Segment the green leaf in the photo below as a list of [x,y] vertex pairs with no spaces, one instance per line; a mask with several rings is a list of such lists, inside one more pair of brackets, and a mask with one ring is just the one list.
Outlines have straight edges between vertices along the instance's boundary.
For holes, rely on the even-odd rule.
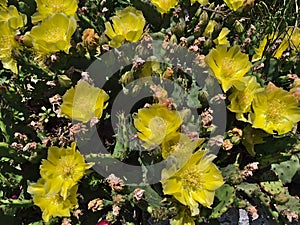
[[162,200],[163,200],[161,196],[153,189],[152,190],[151,186],[140,186],[138,187],[146,191],[144,193],[145,199],[148,203],[150,205],[153,207],[157,207],[157,208],[162,206]]
[[299,162],[299,158],[297,156],[293,155],[290,159],[290,160],[282,162],[278,164],[273,164],[271,165],[271,169],[277,174],[279,178],[284,184],[287,183],[291,183],[293,177],[296,173],[300,166]]
[[235,189],[231,186],[227,184],[224,184],[224,185],[217,189],[216,192],[216,197],[220,202],[215,206],[214,206],[212,211],[211,218],[217,218],[219,217],[228,210],[229,206],[233,203],[235,194]]

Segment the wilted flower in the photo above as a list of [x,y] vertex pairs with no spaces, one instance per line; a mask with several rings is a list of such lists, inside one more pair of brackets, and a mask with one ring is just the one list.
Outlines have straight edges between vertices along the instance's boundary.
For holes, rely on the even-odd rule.
[[93,212],[102,210],[104,205],[103,206],[103,201],[99,198],[97,198],[92,200],[88,203],[88,207],[89,211],[91,209]]
[[42,161],[42,165],[40,167],[40,173],[43,179],[47,180],[47,181],[44,187],[46,192],[50,194],[58,193],[65,200],[68,196],[68,194],[71,188],[76,185],[78,181],[82,178],[86,170],[93,166],[93,163],[85,163],[84,157],[76,149],[76,144],[74,141],[71,146],[66,148],[50,147],[48,150],[48,158]]
[[118,216],[120,212],[121,208],[117,205],[113,205],[112,208],[112,213],[114,216]]
[[157,104],[154,104],[148,108],[139,109],[137,113],[133,115],[134,121],[134,125],[138,131],[138,137],[144,142],[143,147],[148,148],[161,144],[166,137],[170,134],[176,132],[179,128],[182,122],[182,120],[178,112],[174,110],[169,110],[165,107],[161,106]]
[[231,31],[227,28],[226,27],[222,28],[222,29],[217,38],[212,41],[217,45],[224,45],[228,47],[230,46],[229,40],[228,42],[226,35],[227,36],[230,32]]
[[222,148],[227,151],[231,149],[232,149],[233,145],[233,143],[228,139],[226,139],[223,141]]
[[61,225],[72,225],[71,221],[72,223],[72,220],[68,218],[63,218]]
[[230,102],[230,104],[228,107],[229,110],[236,113],[236,118],[239,120],[247,121],[246,120],[243,115],[243,113],[246,113],[251,111],[251,105],[254,98],[255,94],[264,90],[256,80],[256,77],[252,76],[248,76],[240,79],[240,81],[236,82],[235,88],[233,90],[232,94],[230,94],[228,98]]
[[106,180],[111,188],[116,191],[121,191],[124,187],[125,185],[123,180],[117,177],[114,174],[110,174],[106,179]]
[[235,11],[241,7],[243,6],[244,2],[244,0],[224,0],[224,1],[229,8],[234,11]]
[[201,119],[202,125],[204,128],[208,128],[212,125],[213,117],[213,110],[210,108],[209,108],[205,110],[201,113]]
[[18,48],[18,44],[15,39],[15,32],[9,27],[8,23],[4,22],[0,22],[0,59],[2,63],[4,68],[9,69],[14,73],[18,73],[17,64],[15,60],[13,59],[12,54],[12,50]]
[[70,217],[70,211],[77,207],[78,203],[76,198],[78,186],[76,185],[70,188],[67,195],[65,199],[58,192],[54,193],[47,192],[47,187],[46,189],[47,181],[44,179],[39,179],[37,183],[31,184],[28,188],[28,192],[33,196],[33,200],[34,204],[41,208],[42,213],[42,217],[45,222],[49,221],[51,217]]
[[140,188],[136,188],[133,193],[134,194],[134,198],[138,201],[140,201],[144,196],[144,194],[145,190]]
[[251,119],[253,123],[252,127],[262,129],[268,133],[273,134],[277,133],[280,135],[288,132],[292,130],[293,126],[300,120],[300,108],[298,107],[298,103],[295,97],[289,92],[277,87],[270,82],[264,91],[257,94],[254,99],[252,105],[254,111],[251,115]]
[[212,49],[205,59],[206,62],[220,83],[224,92],[227,92],[229,88],[233,85],[233,82],[242,78],[250,69],[252,65],[249,61],[247,54],[241,52],[239,46],[234,46],[228,49],[223,45],[219,45],[214,49]]
[[71,41],[71,37],[75,31],[77,26],[76,21],[73,17],[69,17],[62,13],[58,13],[60,14],[55,14],[48,17],[39,25],[32,28],[30,32],[25,34],[24,43],[29,45],[33,45],[34,49],[42,53],[47,54],[56,52],[61,51],[68,53],[71,46],[70,41]]
[[68,16],[74,16],[77,10],[78,6],[78,1],[76,0],[36,0],[37,7],[37,11],[32,17],[32,22],[35,23],[39,21],[41,21],[47,17],[53,14],[59,13],[63,13]]
[[178,4],[178,0],[150,0],[152,4],[156,6],[157,10],[162,14],[167,13]]
[[112,40],[108,43],[112,47],[120,47],[124,39],[130,42],[136,42],[141,38],[145,24],[145,20],[143,15],[141,11],[137,10],[134,8],[129,6],[122,10],[120,10],[116,11],[116,15],[111,18],[112,22],[112,26],[110,22],[106,22],[105,25],[106,30],[105,31],[106,35]]
[[77,85],[66,92],[62,98],[63,102],[61,105],[61,114],[66,116],[71,119],[77,120],[86,123],[94,117],[101,118],[103,111],[107,105],[105,103],[109,98],[105,91],[96,87],[91,86],[91,85],[84,81],[79,81]]
[[83,31],[82,39],[85,46],[90,47],[96,47],[98,45],[99,37],[97,33],[95,33],[94,29],[92,29],[88,28]]
[[8,8],[4,9],[5,8],[0,8],[0,22],[7,22],[10,28],[11,27],[13,29],[17,29],[24,26],[26,24],[27,20],[27,19],[26,15],[22,14],[20,14],[15,6],[11,5]]
[[208,150],[200,150],[195,152],[185,164],[184,166],[174,173],[172,167],[169,169],[164,169],[162,172],[162,181],[161,179],[164,194],[172,195],[181,203],[189,207],[191,211],[191,215],[194,216],[199,214],[199,203],[205,207],[210,208],[213,203],[216,189],[223,185],[223,178],[221,173],[216,166],[212,161],[217,156],[210,154],[208,155]]

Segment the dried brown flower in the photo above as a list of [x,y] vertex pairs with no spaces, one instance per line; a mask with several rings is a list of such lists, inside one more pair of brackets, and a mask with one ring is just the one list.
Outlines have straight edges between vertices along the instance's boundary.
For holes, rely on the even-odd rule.
[[144,192],[146,191],[140,188],[136,188],[133,193],[134,194],[134,198],[138,201],[140,201],[144,196]]
[[231,149],[232,149],[233,145],[229,139],[226,139],[223,141],[222,148],[227,151]]
[[212,111],[210,108],[206,110],[201,113],[202,121],[202,126],[205,128],[207,128],[211,126],[213,118],[212,113],[213,113],[213,109]]
[[102,210],[103,208],[103,201],[99,198],[98,198],[91,200],[88,204],[88,209],[93,211],[93,212]]
[[67,218],[63,218],[61,225],[73,225],[71,223],[71,219]]
[[109,184],[112,189],[116,191],[120,191],[124,189],[123,188],[125,185],[123,180],[117,177],[113,174],[112,174],[107,177],[109,178],[106,178],[106,180]]
[[99,35],[96,33],[95,33],[94,29],[88,28],[89,29],[85,29],[83,32],[82,38],[83,42],[86,47],[97,47],[99,40]]

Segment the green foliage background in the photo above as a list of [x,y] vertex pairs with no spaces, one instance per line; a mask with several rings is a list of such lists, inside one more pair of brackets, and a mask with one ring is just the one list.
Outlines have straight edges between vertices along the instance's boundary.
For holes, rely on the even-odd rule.
[[[142,11],[147,22],[147,33],[155,39],[167,40],[190,49],[197,45],[199,49],[194,53],[206,55],[214,45],[212,40],[217,37],[222,27],[228,27],[231,31],[228,36],[230,42],[241,46],[243,52],[247,53],[251,59],[254,54],[254,48],[258,47],[264,36],[273,32],[284,33],[287,26],[298,26],[299,22],[298,0],[271,0],[257,1],[241,11],[234,12],[225,7],[223,1],[213,1],[207,7],[196,3],[191,6],[189,1],[181,0],[175,14],[171,13],[161,16],[149,2],[141,0],[117,0],[113,1],[83,0],[79,1],[78,28],[72,38],[72,47],[69,54],[62,52],[55,54],[55,61],[48,58],[43,62],[38,61],[31,50],[24,48],[14,52],[14,56],[21,68],[18,75],[0,67],[0,224],[25,224],[36,225],[43,224],[39,208],[33,205],[32,198],[27,192],[28,182],[36,181],[39,176],[39,165],[46,156],[48,145],[67,146],[74,139],[70,130],[72,125],[68,119],[57,116],[55,112],[57,106],[48,100],[55,95],[62,95],[81,78],[81,73],[98,57],[105,52],[108,39],[104,34],[105,29],[104,24],[116,11],[130,5]],[[203,208],[198,219],[199,223],[219,224],[218,219],[231,207],[246,209],[255,207],[259,216],[266,218],[272,224],[296,224],[300,213],[300,169],[299,160],[300,154],[299,129],[283,136],[269,136],[264,138],[264,142],[255,146],[256,156],[251,156],[239,141],[230,151],[221,150],[215,162],[222,171],[226,184],[217,190],[214,206],[209,210]],[[127,187],[120,193],[126,201],[120,203],[122,217],[111,219],[118,224],[121,220],[129,224],[152,224],[148,221],[163,221],[175,214],[170,203],[163,201],[160,184],[149,186],[141,186],[145,191],[145,198],[138,203],[132,196],[133,187]],[[91,170],[80,183],[79,194],[80,209],[83,213],[78,218],[71,216],[72,224],[96,224],[99,219],[112,217],[111,210],[113,198],[118,194],[111,190],[104,178]],[[271,50],[265,53],[265,58],[257,62],[249,73],[257,77],[261,83],[271,81],[278,86],[288,90],[292,82],[286,74],[300,74],[299,50],[292,54],[288,51],[279,59],[272,58],[272,48],[279,43],[267,43]],[[122,160],[134,155],[127,146],[115,144],[112,130],[107,130],[103,138],[107,139],[113,156]],[[20,37],[33,26],[29,18],[36,10],[35,0],[16,1],[10,0],[9,4],[15,5],[19,11],[27,15],[29,21],[21,31]],[[85,46],[82,41],[82,32],[89,27],[99,34],[98,49]],[[196,40],[201,37],[207,24],[212,18],[218,22],[211,37],[205,38],[201,44],[196,45]],[[124,126],[124,118],[120,116],[117,137],[122,139],[122,143],[126,143],[126,138],[133,133],[133,129]],[[93,212],[87,208],[89,200],[100,198],[104,200],[104,210]],[[242,129],[246,126],[235,120],[233,115],[228,111],[228,131],[237,126]],[[204,104],[196,93],[191,97],[190,102]],[[55,218],[48,224],[61,224],[61,218]],[[256,162],[260,163],[256,170],[248,166]],[[109,115],[101,119],[100,123],[106,125]],[[251,171],[255,174],[252,176],[244,175]],[[121,84],[116,84],[118,89],[122,89]],[[232,139],[228,133],[226,139]],[[121,71],[119,77],[125,72]]]

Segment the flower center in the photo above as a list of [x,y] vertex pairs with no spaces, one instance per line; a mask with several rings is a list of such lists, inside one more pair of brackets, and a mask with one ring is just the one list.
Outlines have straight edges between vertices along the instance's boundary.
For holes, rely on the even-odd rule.
[[269,121],[276,122],[280,120],[283,117],[284,113],[284,107],[283,103],[279,100],[278,99],[274,99],[269,103],[268,108],[266,112],[266,120]]
[[74,167],[68,160],[64,160],[62,163],[62,168],[63,176],[68,177],[72,175],[74,171]]
[[223,74],[224,77],[228,77],[233,75],[234,69],[234,61],[233,59],[228,57],[224,57],[223,61],[222,62],[221,67]]
[[182,174],[181,173],[181,178],[183,182],[184,189],[198,189],[202,186],[201,175],[199,169],[195,166],[191,167],[187,168],[189,169],[184,170]]
[[54,27],[49,30],[45,32],[45,37],[46,41],[52,42],[56,42],[61,40],[65,40],[64,39],[65,30],[59,27]]
[[49,202],[51,202],[51,204],[56,205],[61,205],[61,204],[63,200],[63,199],[60,195],[59,193],[58,193],[50,197],[49,198]]
[[80,95],[76,95],[76,98],[75,96],[73,106],[80,111],[87,112],[89,110],[93,109],[95,105],[90,103],[92,102],[84,96]]
[[165,137],[167,128],[167,125],[164,119],[160,117],[154,116],[156,117],[152,118],[151,119],[149,122],[149,127],[152,132],[152,133],[156,133],[163,137]]

